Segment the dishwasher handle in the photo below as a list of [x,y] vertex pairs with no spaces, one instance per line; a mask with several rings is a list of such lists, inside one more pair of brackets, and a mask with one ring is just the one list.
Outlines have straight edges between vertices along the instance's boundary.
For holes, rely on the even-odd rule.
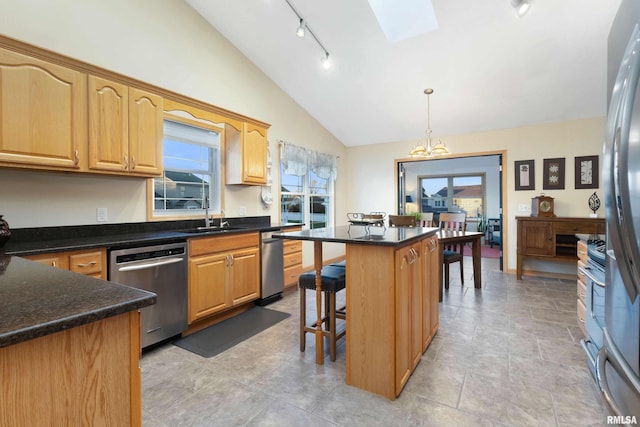
[[118,271],[122,272],[131,271],[141,270],[149,268],[183,262],[185,258],[168,258],[158,261],[156,261],[139,264],[130,265],[126,265],[118,268]]

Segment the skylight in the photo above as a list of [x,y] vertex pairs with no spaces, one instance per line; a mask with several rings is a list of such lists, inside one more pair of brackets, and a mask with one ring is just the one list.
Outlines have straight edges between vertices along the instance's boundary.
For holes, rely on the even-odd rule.
[[438,27],[431,0],[368,0],[369,4],[375,15],[388,41],[393,43],[413,37],[437,29]]

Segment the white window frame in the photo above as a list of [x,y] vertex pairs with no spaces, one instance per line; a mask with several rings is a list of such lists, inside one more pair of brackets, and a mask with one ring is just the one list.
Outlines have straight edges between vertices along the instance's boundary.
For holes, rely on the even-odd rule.
[[[224,128],[206,120],[194,119],[181,114],[165,114],[164,121],[174,122],[185,125],[209,130],[218,134],[219,144],[208,147],[214,147],[213,154],[209,159],[209,168],[210,176],[208,200],[209,200],[209,215],[221,214],[223,197],[222,192],[222,162],[224,134]],[[181,209],[159,210],[155,210],[155,186],[156,178],[152,178],[148,183],[150,197],[148,202],[150,205],[151,218],[158,219],[185,219],[202,218],[204,215],[204,206],[199,209]],[[173,169],[169,169],[172,171],[202,174],[203,170]],[[163,178],[166,171],[163,166]],[[194,144],[197,145],[207,145],[205,144]]]

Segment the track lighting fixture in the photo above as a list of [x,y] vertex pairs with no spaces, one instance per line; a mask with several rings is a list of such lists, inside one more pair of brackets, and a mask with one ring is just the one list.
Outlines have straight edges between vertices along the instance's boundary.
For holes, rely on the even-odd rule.
[[313,38],[322,50],[323,54],[321,58],[321,64],[323,69],[326,70],[330,69],[332,65],[330,58],[330,54],[311,29],[306,20],[302,16],[295,8],[289,0],[284,0],[287,4],[299,19],[299,25],[296,30],[296,35],[301,38],[304,38],[307,33]]
[[296,35],[301,38],[304,38],[306,34],[306,27],[304,19],[300,19],[300,24],[296,31]]
[[519,17],[523,17],[528,11],[530,7],[530,0],[511,0],[511,4],[514,8]]

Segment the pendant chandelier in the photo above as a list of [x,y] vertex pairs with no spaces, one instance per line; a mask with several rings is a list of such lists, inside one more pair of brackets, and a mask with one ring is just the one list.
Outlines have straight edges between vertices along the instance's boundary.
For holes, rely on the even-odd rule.
[[411,150],[409,154],[410,157],[430,157],[434,155],[450,154],[445,144],[440,140],[433,146],[431,140],[431,135],[432,131],[430,127],[430,96],[433,92],[433,88],[428,88],[423,91],[427,95],[428,111],[428,124],[426,132],[427,136],[427,143],[426,148],[424,145],[420,144],[415,145]]

